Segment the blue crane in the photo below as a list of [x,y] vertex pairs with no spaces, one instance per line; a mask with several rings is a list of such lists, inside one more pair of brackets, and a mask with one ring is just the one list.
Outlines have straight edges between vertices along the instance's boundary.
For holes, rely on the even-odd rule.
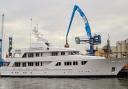
[[86,51],[91,55],[94,55],[94,45],[97,45],[101,43],[101,36],[99,35],[92,36],[91,30],[89,24],[89,23],[84,13],[78,5],[74,5],[73,11],[72,14],[69,25],[67,31],[66,38],[66,42],[65,47],[69,48],[67,47],[69,47],[68,40],[68,33],[69,35],[71,25],[76,11],[78,11],[83,20],[85,24],[85,30],[87,34],[88,38],[88,40],[79,40],[81,39],[77,37],[76,36],[76,40],[79,41],[78,44],[80,44],[80,42],[81,41],[87,41],[90,45],[90,49]]

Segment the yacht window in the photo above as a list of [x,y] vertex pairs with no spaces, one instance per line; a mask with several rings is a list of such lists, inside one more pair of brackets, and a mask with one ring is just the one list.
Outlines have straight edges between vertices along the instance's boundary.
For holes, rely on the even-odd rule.
[[72,62],[66,62],[63,64],[67,66],[72,65]]
[[61,55],[65,55],[65,52],[61,52]]
[[71,52],[68,52],[68,55],[71,55]]
[[34,57],[34,53],[30,53],[30,57]]
[[52,55],[53,56],[57,56],[58,54],[58,52],[52,52],[51,56]]
[[33,66],[33,62],[28,62],[28,66]]
[[81,61],[81,65],[85,65],[87,62],[88,61]]
[[71,55],[79,54],[79,51],[72,51],[67,54]]
[[73,55],[73,52],[70,52],[67,54],[72,55]]
[[2,62],[1,61],[0,66],[9,66],[10,62]]
[[115,72],[115,67],[112,67],[112,72]]
[[28,57],[30,57],[30,53],[28,53]]
[[39,62],[35,62],[35,65],[38,66],[39,66]]
[[79,51],[74,51],[73,54],[79,54]]
[[8,66],[10,63],[11,62],[4,62],[4,66]]
[[64,62],[64,65],[67,65],[67,62]]
[[74,55],[73,51],[72,53],[71,51],[71,55]]
[[77,61],[73,61],[73,65],[78,65],[78,62]]
[[61,62],[57,62],[56,66],[61,66]]
[[43,53],[40,53],[41,57],[43,56]]
[[40,65],[43,66],[43,62],[40,62]]
[[22,65],[22,67],[26,67],[26,62],[23,62]]
[[14,65],[14,67],[20,67],[21,62],[20,64],[20,62],[15,62]]
[[2,61],[1,63],[0,61],[0,67],[3,66],[4,66]]
[[69,62],[67,62],[67,65],[69,65]]
[[36,57],[39,57],[39,53],[36,53]]
[[26,53],[24,53],[24,56],[23,54],[22,58],[26,58]]
[[34,57],[34,54],[32,53],[28,53],[28,57]]

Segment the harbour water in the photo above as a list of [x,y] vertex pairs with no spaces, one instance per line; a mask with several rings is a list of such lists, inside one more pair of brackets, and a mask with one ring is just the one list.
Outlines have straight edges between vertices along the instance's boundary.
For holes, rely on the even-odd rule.
[[0,89],[128,89],[128,78],[0,78]]

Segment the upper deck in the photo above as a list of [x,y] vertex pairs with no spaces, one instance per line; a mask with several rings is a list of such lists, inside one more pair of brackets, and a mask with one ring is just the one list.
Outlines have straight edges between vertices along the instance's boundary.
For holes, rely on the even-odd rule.
[[53,47],[44,48],[42,47],[38,47],[36,48],[31,48],[21,49],[17,49],[12,51],[12,55],[11,58],[19,58],[17,57],[22,58],[30,58],[37,57],[52,56],[60,56],[64,55],[62,56],[67,55],[79,55],[79,51],[75,50],[76,49],[67,48]]

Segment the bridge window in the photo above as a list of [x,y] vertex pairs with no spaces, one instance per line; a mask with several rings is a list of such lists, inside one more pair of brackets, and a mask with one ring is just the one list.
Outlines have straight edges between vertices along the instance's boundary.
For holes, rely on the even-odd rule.
[[81,61],[81,65],[85,65],[87,62],[88,61]]
[[28,57],[34,57],[34,54],[32,53],[28,53]]
[[14,65],[14,67],[20,67],[21,63],[19,62],[15,62]]
[[57,62],[56,66],[61,66],[61,62]]
[[65,55],[65,52],[61,52],[61,55]]
[[39,57],[39,53],[36,53],[36,57]]
[[51,55],[53,56],[57,56],[58,54],[58,52],[52,52]]
[[67,53],[70,55],[76,55],[77,54],[78,56],[79,52],[80,51],[72,51]]
[[73,65],[78,65],[78,62],[77,61],[73,61]]
[[24,56],[23,54],[22,58],[26,58],[26,53],[24,53]]
[[23,62],[22,65],[24,67],[26,67],[26,62]]

